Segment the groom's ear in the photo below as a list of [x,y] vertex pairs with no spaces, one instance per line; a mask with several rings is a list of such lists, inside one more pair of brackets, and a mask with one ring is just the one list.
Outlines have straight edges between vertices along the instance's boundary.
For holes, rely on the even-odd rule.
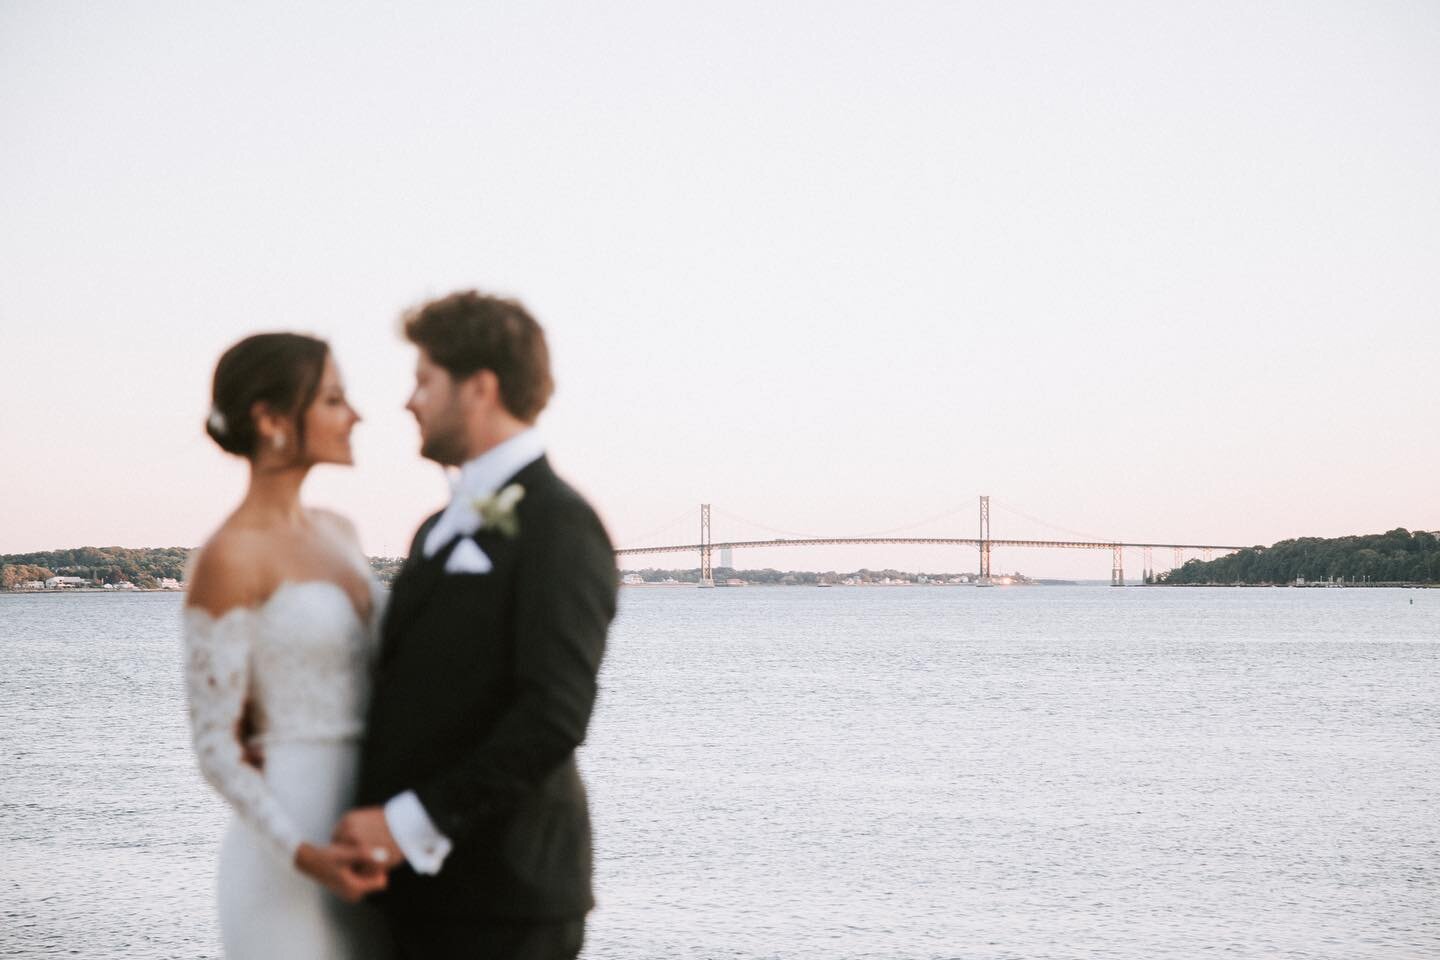
[[463,402],[488,408],[495,405],[503,405],[500,392],[500,383],[497,375],[491,369],[481,368],[457,383]]

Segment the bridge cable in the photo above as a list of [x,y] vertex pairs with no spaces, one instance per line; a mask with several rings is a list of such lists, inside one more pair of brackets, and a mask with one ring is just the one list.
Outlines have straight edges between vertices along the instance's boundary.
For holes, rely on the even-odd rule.
[[973,507],[968,506],[948,511],[919,521],[890,529],[859,534],[860,537],[881,537],[910,530],[961,514],[968,511],[973,511]]
[[[881,537],[926,525],[961,514],[973,508],[967,506],[951,510],[908,524],[883,530],[860,533],[849,535],[858,538]],[[718,508],[712,508],[713,512],[744,524],[770,532],[805,539],[830,539],[832,538],[809,533],[777,528],[740,517]]]
[[694,510],[690,509],[642,535],[634,538],[634,540],[643,542],[669,530],[686,519],[694,517]]
[[1099,543],[1107,543],[1116,542],[1116,538],[1095,536],[1089,532],[1079,531],[1057,524],[1052,523],[1024,512],[992,496],[992,502],[1007,512],[1039,524],[1049,529],[1063,532],[1082,540]]
[[720,515],[743,524],[770,532],[803,539],[826,539],[811,532],[801,532],[777,528],[753,521],[747,519],[712,506],[712,513]]

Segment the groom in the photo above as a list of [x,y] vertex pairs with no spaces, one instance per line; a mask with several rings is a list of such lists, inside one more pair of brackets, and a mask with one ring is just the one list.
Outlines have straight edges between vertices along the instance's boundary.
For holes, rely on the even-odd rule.
[[424,457],[460,469],[451,504],[421,525],[394,587],[385,620],[359,780],[358,804],[336,827],[335,840],[359,846],[390,873],[388,889],[376,898],[391,924],[401,957],[554,960],[579,956],[586,913],[593,907],[591,834],[586,797],[573,754],[587,732],[607,630],[616,608],[616,571],[611,543],[591,507],[552,471],[533,425],[553,390],[544,332],[519,303],[470,291],[427,303],[405,317],[404,334],[418,349],[415,390],[406,406],[419,422]]

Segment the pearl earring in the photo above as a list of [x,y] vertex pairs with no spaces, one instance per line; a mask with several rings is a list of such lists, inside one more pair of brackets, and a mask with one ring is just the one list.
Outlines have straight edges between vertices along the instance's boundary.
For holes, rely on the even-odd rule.
[[273,438],[273,444],[276,450],[283,450],[286,444],[286,439],[284,433],[276,433]]

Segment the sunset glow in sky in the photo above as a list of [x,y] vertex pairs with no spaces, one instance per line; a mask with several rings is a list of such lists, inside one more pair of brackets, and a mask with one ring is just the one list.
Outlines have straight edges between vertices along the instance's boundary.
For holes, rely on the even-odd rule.
[[[1440,352],[1440,7],[1432,3],[1128,3],[132,4],[0,3],[0,420],[0,553],[86,545],[197,545],[238,500],[245,470],[203,436],[210,374],[222,349],[252,331],[293,328],[330,339],[358,409],[357,470],[317,470],[308,498],[351,514],[372,554],[402,553],[417,522],[447,497],[441,470],[418,459],[416,427],[403,409],[414,355],[396,333],[402,309],[461,286],[519,295],[549,330],[559,391],[542,423],[557,467],[596,503],[620,546],[695,539],[700,502],[715,504],[715,539],[889,531],[975,536],[977,495],[995,496],[995,535],[1265,544],[1286,537],[1440,528],[1440,422],[1435,401]],[[737,566],[973,570],[974,554],[899,547],[744,552]],[[996,554],[996,568],[1047,576],[1109,576],[1107,554]]]

